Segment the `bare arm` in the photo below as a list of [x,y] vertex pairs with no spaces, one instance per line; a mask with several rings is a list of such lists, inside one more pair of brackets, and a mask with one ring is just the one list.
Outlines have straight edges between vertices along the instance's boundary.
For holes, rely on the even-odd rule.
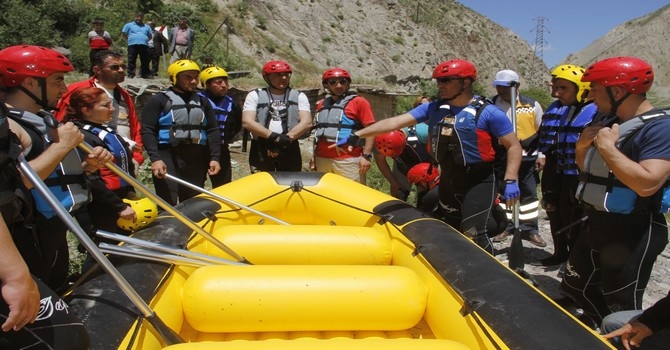
[[299,123],[286,133],[293,140],[297,139],[305,133],[311,128],[312,124],[312,116],[310,111],[299,111]]
[[0,291],[3,299],[9,307],[9,315],[6,320],[2,325],[2,331],[18,330],[27,324],[34,321],[40,308],[40,297],[38,288],[31,276],[27,266],[16,248],[3,218],[0,215]]
[[505,173],[505,180],[516,180],[518,177],[518,171],[520,166],[522,155],[522,149],[520,144],[515,133],[511,133],[499,138],[501,143],[507,150],[507,161]]
[[355,134],[362,138],[366,138],[372,136],[376,136],[388,132],[417,124],[416,120],[413,116],[407,113],[390,118],[383,119],[363,129],[356,131]]
[[249,131],[252,135],[263,138],[268,138],[272,132],[256,121],[256,117],[257,111],[242,111],[242,123],[244,128]]

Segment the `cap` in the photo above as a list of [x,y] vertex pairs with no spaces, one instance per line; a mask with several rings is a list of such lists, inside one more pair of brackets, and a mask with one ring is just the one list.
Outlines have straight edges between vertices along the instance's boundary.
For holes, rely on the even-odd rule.
[[493,83],[494,86],[510,86],[510,82],[514,82],[519,83],[520,81],[519,76],[515,71],[509,70],[502,70],[495,74],[495,79]]

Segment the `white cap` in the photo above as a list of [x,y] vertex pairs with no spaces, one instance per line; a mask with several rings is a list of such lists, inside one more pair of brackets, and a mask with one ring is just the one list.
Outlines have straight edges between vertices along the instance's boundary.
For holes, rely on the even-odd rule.
[[520,81],[519,76],[515,71],[509,70],[502,70],[495,74],[495,79],[493,83],[494,86],[510,86],[510,83],[513,82],[519,83]]

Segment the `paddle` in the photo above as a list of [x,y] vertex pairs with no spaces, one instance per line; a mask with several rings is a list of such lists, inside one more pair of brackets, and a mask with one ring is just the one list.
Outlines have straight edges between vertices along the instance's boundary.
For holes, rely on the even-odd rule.
[[225,203],[228,203],[251,212],[276,222],[283,225],[290,225],[290,224],[277,218],[273,217],[269,215],[247,206],[245,206],[237,202],[219,195],[215,193],[202,188],[183,180],[169,174],[165,174],[165,178],[172,181],[176,182],[181,185],[200,192],[208,195],[216,199]]
[[[217,247],[241,262],[251,264],[248,260],[238,254],[221,242],[201,227],[180,212],[167,202],[150,190],[135,178],[124,171],[117,165],[111,161],[103,164],[114,173],[122,178],[137,189],[146,196],[155,202],[162,208],[171,214],[181,222],[191,229],[205,238]],[[92,153],[92,148],[87,142],[83,142],[77,146],[88,153]]]
[[144,301],[139,295],[104,255],[86,233],[72,217],[25,159],[24,155],[19,155],[19,165],[22,172],[53,209],[61,220],[64,222],[90,254],[116,283],[131,301],[140,311],[142,315],[152,326],[156,330],[167,345],[179,344],[184,343],[184,340],[164,323],[157,315]]
[[[508,255],[509,261],[509,267],[523,277],[529,276],[527,272],[524,271],[524,256],[522,239],[522,235],[519,228],[519,217],[520,203],[518,199],[513,206],[513,213],[514,235],[510,246]],[[515,133],[517,132],[516,109],[517,94],[516,87],[517,87],[516,82],[510,82],[510,97],[511,105],[510,109],[511,115],[510,119],[513,125],[513,129]]]

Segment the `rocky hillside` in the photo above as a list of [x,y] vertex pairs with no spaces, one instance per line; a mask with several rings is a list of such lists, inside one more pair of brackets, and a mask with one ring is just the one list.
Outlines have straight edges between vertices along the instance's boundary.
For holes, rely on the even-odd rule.
[[[399,89],[418,92],[420,79],[429,78],[435,65],[447,59],[464,58],[473,61],[479,69],[479,81],[491,93],[490,81],[498,70],[508,68],[518,71],[527,86],[540,84],[547,79],[547,67],[536,58],[528,43],[510,30],[502,27],[453,0],[299,0],[247,0],[243,3],[226,0],[217,0],[222,14],[231,16],[232,28],[228,37],[229,45],[242,55],[253,58],[258,70],[264,61],[277,58],[285,59],[295,67],[295,79],[303,79],[306,84],[319,87],[321,74],[326,67],[341,66],[351,71],[355,83],[391,86],[397,84]],[[544,72],[544,76],[532,74],[537,71]]]
[[639,57],[647,61],[654,67],[655,75],[655,82],[650,94],[652,99],[660,105],[666,106],[670,105],[670,63],[670,46],[667,41],[670,36],[670,4],[661,9],[639,18],[624,23],[614,28],[604,36],[595,41],[584,49],[567,57],[564,62],[577,64],[585,67],[596,61],[607,57],[631,55]]

